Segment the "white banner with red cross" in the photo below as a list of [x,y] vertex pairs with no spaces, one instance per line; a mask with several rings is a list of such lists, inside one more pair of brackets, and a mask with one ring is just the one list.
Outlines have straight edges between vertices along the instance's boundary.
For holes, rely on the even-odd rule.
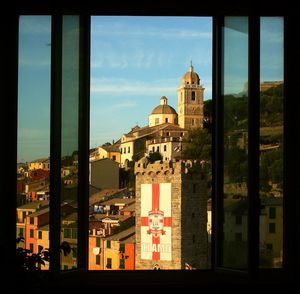
[[171,183],[154,183],[152,184],[141,184],[141,259],[152,260],[156,261],[163,260],[172,261],[172,238],[171,240],[172,226],[171,201]]

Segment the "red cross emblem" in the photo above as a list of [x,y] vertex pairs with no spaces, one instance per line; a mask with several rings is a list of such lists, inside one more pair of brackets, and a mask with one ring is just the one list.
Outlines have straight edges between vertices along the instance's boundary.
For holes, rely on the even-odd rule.
[[[148,211],[148,216],[141,216],[141,227],[147,227],[146,233],[149,235],[152,235],[152,243],[151,247],[152,251],[152,260],[161,260],[161,248],[164,244],[161,244],[161,236],[165,235],[167,234],[166,227],[172,228],[171,227],[172,220],[171,216],[165,216],[165,213],[163,209],[160,204],[163,203],[162,207],[163,206],[168,204],[171,208],[171,203],[164,203],[163,199],[164,195],[161,195],[160,184],[154,183],[156,184],[152,184],[152,209]],[[170,243],[171,245],[171,236],[166,236]],[[171,199],[170,194],[168,198],[166,195],[166,199]]]

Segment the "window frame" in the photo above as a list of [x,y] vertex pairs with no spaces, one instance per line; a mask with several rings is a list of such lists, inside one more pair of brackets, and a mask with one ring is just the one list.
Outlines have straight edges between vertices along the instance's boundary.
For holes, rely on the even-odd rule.
[[[294,157],[300,146],[300,140],[299,135],[294,135],[293,128],[297,123],[297,117],[300,110],[299,102],[292,97],[300,97],[300,91],[298,87],[298,79],[293,73],[294,67],[300,68],[299,59],[294,58],[299,52],[299,44],[294,43],[294,35],[300,35],[297,15],[286,15],[286,10],[281,7],[265,14],[258,9],[257,14],[269,16],[280,15],[285,16],[284,25],[285,30],[284,57],[285,61],[284,78],[285,82],[284,91],[285,95],[284,110],[284,141],[285,145],[284,154],[284,186],[285,194],[283,206],[284,212],[284,271],[293,276],[299,276],[300,255],[298,251],[300,243],[299,238],[300,226],[297,222],[297,212],[300,208],[300,200],[296,200],[296,195],[300,193],[299,180],[300,172],[297,167],[300,161],[298,156]],[[9,114],[10,124],[1,123],[2,134],[8,134],[7,143],[10,152],[3,160],[3,164],[7,167],[6,171],[1,171],[1,178],[4,179],[1,191],[16,191],[16,177],[15,168],[17,149],[17,104],[18,56],[17,52],[18,44],[18,16],[24,14],[46,14],[53,13],[52,6],[47,1],[39,6],[20,5],[6,22],[6,26],[2,28],[3,35],[7,45],[3,47],[5,59],[3,67],[6,71],[6,78],[1,88],[8,100],[7,107],[1,109],[1,119]],[[220,121],[222,117],[222,105],[218,104],[216,97],[220,96],[221,76],[220,48],[222,15],[231,14],[233,10],[238,15],[247,15],[250,10],[233,9],[229,4],[229,8],[222,6],[217,10],[213,7],[203,10],[205,15],[210,15],[214,16],[213,61],[213,69],[214,117]],[[221,233],[222,215],[215,214],[213,220],[214,232],[212,238],[212,271],[195,271],[189,272],[189,279],[205,279],[209,276],[208,281],[214,282],[218,279],[216,273],[221,272],[233,273],[228,269],[222,269],[217,266],[220,255],[218,245],[220,241]],[[220,126],[216,121],[213,125],[213,176],[214,184],[212,188],[213,192],[212,211],[219,210],[222,206],[219,196],[220,188],[219,184],[222,172],[221,159],[222,136],[220,136]],[[15,212],[16,202],[7,196],[2,206],[6,208],[1,216],[6,226],[1,228],[5,233],[4,243],[7,247],[8,252],[7,256],[14,256],[15,235]],[[59,15],[66,13],[82,13],[87,20],[92,11],[101,14],[111,14],[117,10],[108,4],[94,10],[90,6],[86,15],[76,5],[55,13],[52,18],[57,19],[57,23],[53,23],[54,31],[59,32]],[[57,85],[59,85],[59,40],[52,40],[54,45],[52,51],[52,77],[57,81],[50,86],[57,95]],[[80,268],[87,268],[87,249],[87,244],[85,240],[78,248],[79,264]],[[82,101],[82,107],[86,110],[82,115],[87,114],[80,132],[81,141],[88,139],[88,105]],[[127,4],[127,9],[125,6],[119,7],[118,14],[140,15],[145,10]],[[180,283],[188,277],[186,271],[178,273],[171,271],[159,273],[163,276],[173,275],[172,281]],[[147,12],[155,15],[159,12],[164,15],[176,14],[176,9],[163,6],[159,10],[148,8]],[[50,205],[51,226],[60,224],[59,216],[55,216],[53,210],[58,205]],[[55,165],[51,165],[53,172],[51,183],[53,189],[58,189],[58,179],[56,175]],[[80,78],[86,79],[82,91],[82,97],[89,92],[89,75]],[[59,238],[55,237],[54,230],[50,230],[51,247],[55,247]],[[59,106],[55,104],[51,116],[51,121],[55,121],[59,112]],[[80,205],[80,215],[84,216],[87,211],[87,205],[83,201]],[[52,162],[58,162],[61,156],[52,149]],[[80,149],[82,159],[89,153],[84,143]],[[80,173],[84,183],[88,174],[83,174],[87,169],[85,162]],[[83,228],[87,228],[87,220],[80,216],[79,221]],[[82,68],[88,69],[89,54],[86,55]],[[147,271],[145,281],[155,282]],[[57,132],[52,133],[52,140],[58,142]],[[258,278],[257,266],[253,270],[253,278]],[[87,238],[87,234],[82,234],[82,229],[78,233],[79,237]],[[8,265],[13,263],[11,259],[4,259],[4,263]],[[53,266],[51,271],[59,273],[59,268]],[[134,278],[143,275],[135,272],[131,274]],[[238,273],[234,271],[234,281],[237,281]],[[112,280],[122,279],[118,273]],[[87,187],[83,184],[80,189],[84,191]],[[256,215],[256,209],[252,207],[252,213]],[[255,238],[248,241],[256,244]],[[102,272],[98,274],[107,277],[106,273]],[[89,38],[88,34],[82,38]],[[57,253],[53,258],[57,260]],[[83,51],[88,52],[85,46]],[[11,30],[6,30],[7,25]]]

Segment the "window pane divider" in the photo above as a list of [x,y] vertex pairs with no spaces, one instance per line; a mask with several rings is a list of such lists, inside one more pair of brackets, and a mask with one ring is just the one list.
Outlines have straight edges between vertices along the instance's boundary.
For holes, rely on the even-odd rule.
[[[224,218],[223,211],[223,177],[224,167],[223,169],[224,158],[223,151],[224,147],[223,128],[224,130],[223,121],[224,103],[222,95],[222,90],[223,86],[222,83],[223,69],[222,46],[224,18],[223,16],[215,16],[213,19],[213,96],[213,113],[212,146],[212,229],[212,268],[219,267],[222,263],[223,247],[223,222]],[[221,212],[223,213],[216,213],[216,211]]]
[[250,278],[256,278],[258,274],[259,264],[259,223],[260,209],[259,186],[259,146],[260,124],[260,16],[254,15],[256,16],[249,16],[249,46],[248,73],[249,77],[248,90],[248,269]]
[[61,200],[61,133],[62,121],[61,117],[62,105],[62,15],[52,15],[51,46],[51,105],[50,138],[50,204],[50,266],[49,268],[52,274],[57,274],[60,269],[60,238],[61,218],[60,214]]
[[89,236],[89,177],[89,140],[90,102],[90,16],[81,15],[80,18],[80,44],[79,82],[79,120],[78,124],[79,128],[78,157],[79,166],[78,167],[78,244],[78,268],[88,269],[88,264],[89,252],[88,248],[89,244],[88,240]]

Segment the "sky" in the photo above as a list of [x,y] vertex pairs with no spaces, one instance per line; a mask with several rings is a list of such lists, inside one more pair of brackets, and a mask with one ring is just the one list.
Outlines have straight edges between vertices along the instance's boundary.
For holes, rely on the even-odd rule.
[[[205,100],[212,98],[212,17],[158,17],[94,16],[91,20],[91,40],[90,143],[91,148],[109,142],[116,141],[125,133],[129,132],[135,125],[144,126],[148,125],[148,116],[158,104],[161,96],[167,96],[169,104],[177,110],[177,93],[182,77],[189,68],[191,61],[205,90],[204,95]],[[50,80],[51,18],[47,16],[21,16],[20,21],[19,48],[18,162],[25,162],[50,155]],[[267,80],[282,80],[282,18],[266,18],[262,23],[261,78]],[[234,62],[229,62],[231,72],[227,74],[230,79],[239,80],[235,85],[228,87],[227,92],[240,92],[245,84],[245,52],[245,35],[228,28],[229,36],[237,44],[233,52],[233,42],[229,51]]]
[[189,69],[191,61],[200,78],[200,82],[205,89],[204,95],[206,100],[211,98],[212,72],[212,19],[207,17],[97,17],[92,17],[91,30],[91,128],[90,137],[91,147],[95,147],[101,144],[118,140],[123,134],[128,132],[136,125],[142,127],[148,125],[148,117],[151,112],[160,102],[161,96],[166,96],[169,104],[177,110],[177,90],[181,83],[181,78]]

